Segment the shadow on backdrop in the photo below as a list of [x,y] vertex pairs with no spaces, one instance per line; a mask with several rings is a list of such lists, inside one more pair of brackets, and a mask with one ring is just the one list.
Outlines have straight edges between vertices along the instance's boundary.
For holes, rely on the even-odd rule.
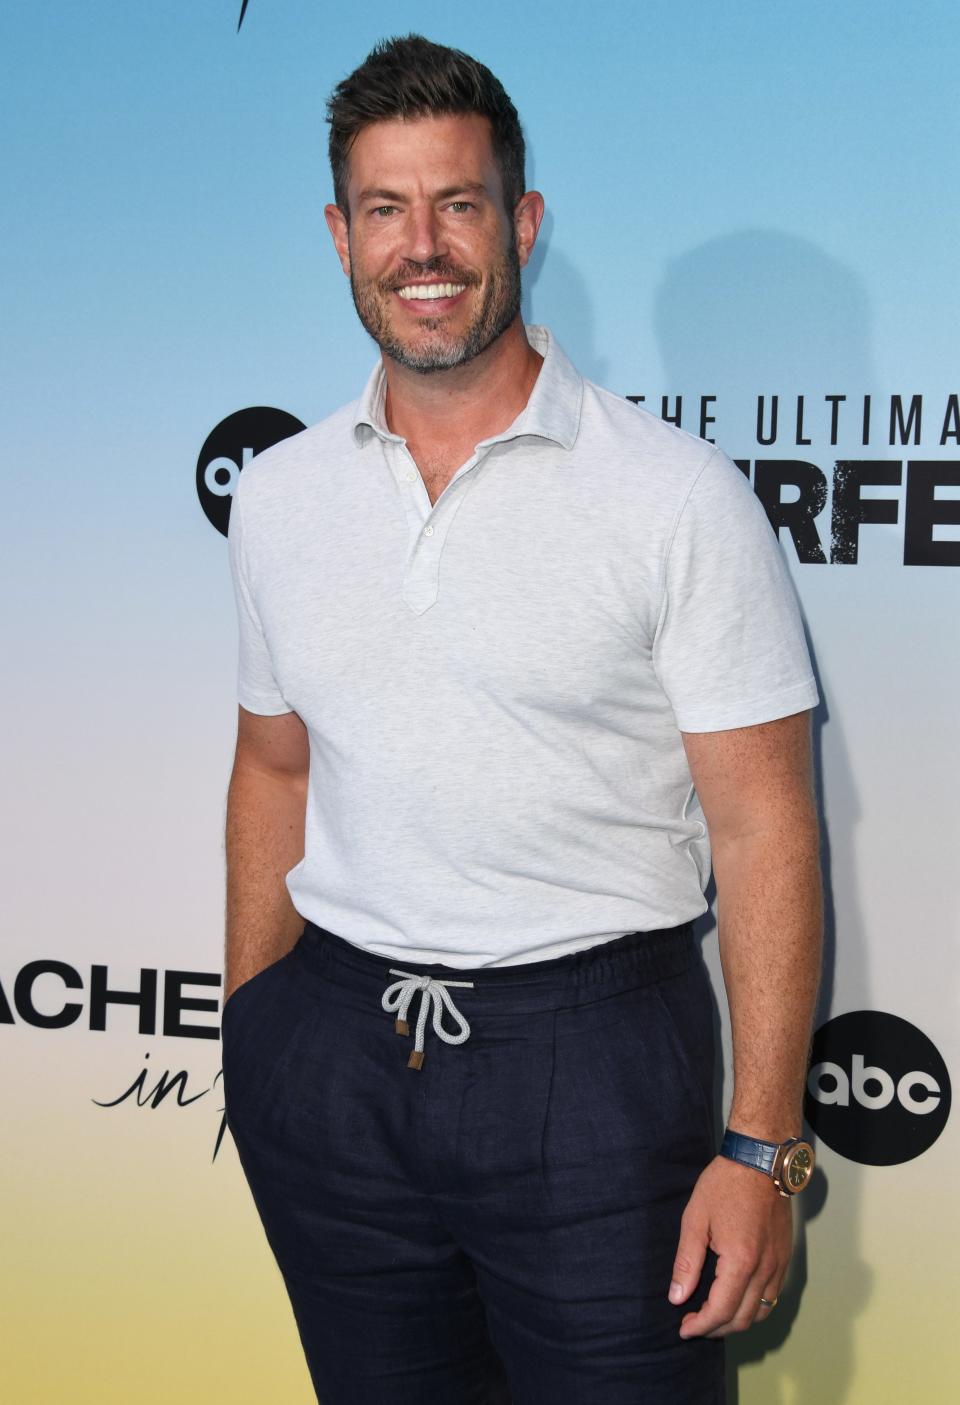
[[[669,262],[654,298],[654,325],[663,364],[665,392],[718,396],[716,438],[729,453],[742,457],[755,442],[757,395],[838,394],[849,388],[869,390],[876,382],[871,354],[871,315],[868,293],[858,274],[807,240],[783,232],[751,229],[714,238]],[[783,1359],[777,1383],[777,1399],[803,1399],[814,1394],[827,1405],[843,1405],[853,1378],[853,1322],[868,1300],[873,1273],[861,1260],[857,1214],[862,1172],[850,1179],[844,1206],[831,1206],[830,1241],[833,1260],[842,1265],[842,1297],[837,1301],[822,1281],[806,1311],[820,1313],[820,1348],[814,1359],[798,1351]],[[814,644],[806,630],[822,700],[812,716],[825,897],[825,943],[823,976],[815,1027],[832,1014],[837,934],[832,876],[837,871],[854,900],[858,891],[853,836],[860,809],[842,723],[828,713],[831,679],[820,677]],[[796,1244],[790,1270],[777,1310],[750,1331],[728,1337],[728,1405],[738,1405],[738,1371],[780,1350],[793,1329],[808,1278],[806,1225],[827,1208],[828,1184],[819,1167],[811,1186],[795,1205]],[[858,902],[846,902],[847,923],[843,934],[845,961],[865,973],[868,948]],[[822,776],[826,752],[830,773],[832,832],[826,824]],[[712,909],[697,925],[702,939],[715,929]],[[720,1076],[716,1092],[718,1127],[725,1125]],[[830,1395],[823,1395],[824,1361],[829,1358]],[[804,453],[793,448],[765,453]],[[719,1048],[719,1012],[715,1024]]]
[[669,261],[654,297],[654,326],[666,376],[672,385],[724,392],[753,404],[757,393],[837,391],[853,385],[869,388],[874,381],[870,348],[872,319],[867,289],[857,273],[809,241],[790,234],[765,230],[747,230],[717,237]]

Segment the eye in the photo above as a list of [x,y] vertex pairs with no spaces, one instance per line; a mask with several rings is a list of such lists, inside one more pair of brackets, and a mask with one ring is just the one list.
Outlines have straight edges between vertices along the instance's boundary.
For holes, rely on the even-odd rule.
[[451,202],[449,207],[451,211],[458,214],[473,210],[475,207],[471,202],[459,200]]
[[395,212],[396,207],[389,205],[384,205],[374,208],[371,212],[374,216],[381,217],[386,217]]

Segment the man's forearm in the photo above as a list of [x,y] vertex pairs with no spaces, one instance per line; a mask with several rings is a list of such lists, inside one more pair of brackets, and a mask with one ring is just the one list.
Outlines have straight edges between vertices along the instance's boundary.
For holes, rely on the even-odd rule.
[[822,957],[822,898],[817,821],[812,799],[807,807],[790,807],[778,829],[733,838],[714,849],[714,868],[718,892],[719,946],[731,1018],[734,1060],[734,1090],[728,1125],[745,1134],[776,1142],[801,1133],[803,1092]]
[[[710,837],[718,895],[719,945],[733,1033],[734,1090],[728,1125],[747,1136],[778,1143],[800,1133],[803,1089],[821,960],[822,910],[818,831],[811,759],[810,710],[766,722],[707,734],[683,734]],[[717,1254],[716,1272],[705,1305],[681,1318],[680,1336],[719,1336],[742,1330],[767,1313],[779,1294],[790,1257],[792,1237],[791,1203],[753,1170],[717,1154],[702,1171],[683,1214],[669,1298],[676,1304],[687,1303],[701,1275],[708,1246]]]
[[227,800],[226,835],[226,972],[224,1000],[236,987],[291,949],[303,928],[303,919],[291,904],[284,878],[304,855],[304,828],[307,784],[306,777],[286,777],[237,763],[232,773]]

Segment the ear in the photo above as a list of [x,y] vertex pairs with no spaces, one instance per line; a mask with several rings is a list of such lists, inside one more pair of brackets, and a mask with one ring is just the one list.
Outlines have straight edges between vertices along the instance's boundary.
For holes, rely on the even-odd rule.
[[325,219],[336,249],[344,274],[350,277],[351,269],[347,220],[342,210],[335,204],[327,204],[324,208]]
[[542,195],[536,191],[529,191],[522,196],[514,211],[514,231],[520,266],[525,266],[533,249],[544,214],[545,205]]

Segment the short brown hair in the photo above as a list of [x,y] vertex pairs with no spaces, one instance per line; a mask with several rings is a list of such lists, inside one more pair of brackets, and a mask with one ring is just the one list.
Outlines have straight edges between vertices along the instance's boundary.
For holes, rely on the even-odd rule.
[[525,143],[517,111],[500,82],[487,67],[460,50],[438,45],[417,34],[380,41],[358,68],[336,86],[327,104],[327,120],[330,124],[329,153],[336,203],[349,220],[347,194],[349,150],[360,130],[376,121],[429,115],[478,114],[487,117],[491,124],[493,152],[500,171],[506,208],[511,213],[525,190]]

